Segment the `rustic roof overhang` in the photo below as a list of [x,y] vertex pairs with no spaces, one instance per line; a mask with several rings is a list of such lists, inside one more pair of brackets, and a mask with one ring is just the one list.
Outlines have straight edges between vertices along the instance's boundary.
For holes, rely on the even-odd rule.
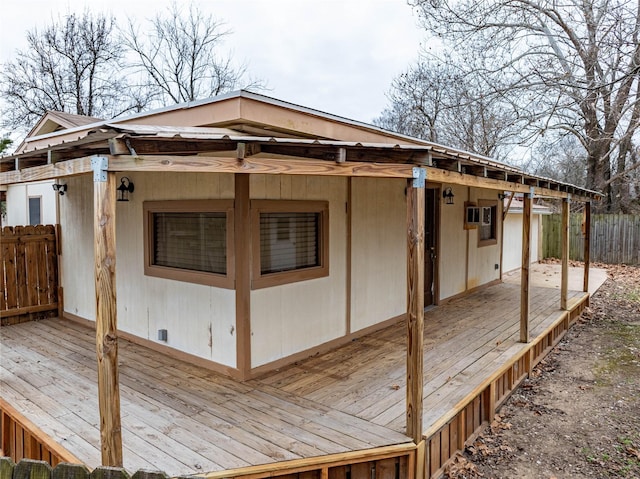
[[91,171],[88,156],[109,156],[109,171],[185,171],[327,175],[346,176],[413,177],[412,167],[417,166],[428,168],[428,180],[527,193],[533,188],[537,196],[565,197],[570,194],[577,199],[591,200],[601,198],[599,193],[547,178],[528,174],[519,169],[478,155],[433,144],[418,145],[414,144],[368,143],[315,139],[251,136],[225,128],[159,126],[151,125],[126,125],[105,123],[98,128],[82,132],[73,139],[0,159],[0,184],[10,184],[82,174]]

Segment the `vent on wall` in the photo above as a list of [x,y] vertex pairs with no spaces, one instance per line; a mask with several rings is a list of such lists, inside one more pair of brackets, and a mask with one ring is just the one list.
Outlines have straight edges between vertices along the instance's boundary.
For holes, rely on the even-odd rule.
[[158,332],[158,340],[166,342],[167,340],[168,332],[167,334],[167,329],[159,329]]

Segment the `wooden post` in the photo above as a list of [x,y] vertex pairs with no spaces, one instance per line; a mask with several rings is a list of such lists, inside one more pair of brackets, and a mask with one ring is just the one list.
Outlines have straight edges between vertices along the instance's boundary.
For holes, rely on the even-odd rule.
[[115,173],[106,172],[107,158],[97,157],[92,160],[94,167],[94,245],[96,308],[96,348],[98,367],[98,390],[102,461],[103,466],[123,466],[118,368],[116,288],[115,278],[116,266],[116,249],[115,206],[116,182]]
[[568,310],[568,282],[569,264],[570,242],[570,197],[563,199],[562,206],[562,266],[561,289],[561,293],[560,306],[562,310]]
[[589,291],[589,280],[590,258],[590,242],[591,220],[591,202],[585,202],[584,221],[584,266],[583,289],[584,293]]
[[521,275],[520,329],[520,342],[529,343],[529,321],[530,299],[529,290],[530,280],[531,236],[532,204],[533,193],[524,195],[523,213],[522,222],[522,252]]
[[407,225],[408,229],[407,268],[407,378],[406,413],[407,433],[417,445],[422,439],[423,389],[423,356],[424,346],[423,341],[424,319],[424,248],[425,202],[425,170],[416,167],[415,172],[416,179],[409,181],[407,189]]
[[250,174],[235,174],[235,207],[234,218],[235,240],[235,263],[236,289],[235,293],[236,319],[237,367],[242,379],[249,379],[251,368],[250,299],[251,287],[251,252],[249,247],[250,229]]

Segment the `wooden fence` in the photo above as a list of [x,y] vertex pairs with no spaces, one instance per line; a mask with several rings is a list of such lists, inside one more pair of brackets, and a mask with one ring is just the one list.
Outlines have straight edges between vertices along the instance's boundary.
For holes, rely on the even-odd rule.
[[0,251],[2,258],[0,273],[0,312],[1,324],[5,325],[35,318],[57,314],[59,297],[58,286],[58,237],[57,228],[51,225],[27,226],[5,227],[0,231]]
[[[611,264],[640,264],[640,215],[610,214],[600,214],[591,216],[590,261]],[[554,215],[543,216],[543,257],[548,258],[560,258],[562,249],[561,240],[561,215]],[[580,261],[584,260],[584,236],[582,228],[583,222],[583,214],[577,213],[570,216],[570,259]]]
[[[53,468],[46,461],[22,459],[16,465],[10,457],[0,457],[0,479],[169,479],[165,472],[140,470],[131,475],[124,468],[108,467],[98,467],[91,472],[86,466],[81,464],[59,463]],[[415,460],[413,454],[394,458],[343,465],[339,465],[322,470],[305,468],[300,468],[281,474],[274,471],[242,475],[248,479],[269,478],[292,479],[346,479],[415,479],[415,471],[409,468],[409,461]],[[224,473],[219,476],[229,479],[241,476],[229,475]],[[205,474],[191,477],[200,477],[206,479],[211,475]]]

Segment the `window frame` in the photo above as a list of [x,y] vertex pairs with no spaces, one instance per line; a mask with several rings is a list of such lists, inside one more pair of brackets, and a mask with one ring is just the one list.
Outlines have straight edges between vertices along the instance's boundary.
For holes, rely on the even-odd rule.
[[[42,195],[29,195],[27,199],[27,208],[28,224],[32,226],[43,225],[43,213],[42,208],[43,206]],[[38,208],[38,221],[35,223],[32,222],[32,209],[31,205],[33,200],[37,200]]]
[[[288,200],[251,200],[250,208],[252,239],[252,274],[251,289],[260,289],[329,276],[329,201]],[[318,259],[319,265],[287,271],[268,273],[261,273],[260,218],[261,213],[320,213],[318,239],[319,243],[318,252]]]
[[[477,201],[480,214],[480,221],[477,229],[478,243],[478,247],[481,247],[493,245],[497,245],[498,241],[499,223],[500,212],[498,206],[498,200],[483,200],[481,199]],[[492,237],[487,239],[481,239],[481,235],[483,223],[483,219],[484,215],[482,211],[486,208],[495,208],[495,214],[491,214],[491,219]]]
[[[164,201],[143,201],[144,247],[144,275],[148,276],[230,289],[235,289],[235,264],[234,235],[234,200],[168,200]],[[154,239],[153,232],[153,213],[226,213],[226,274],[198,271],[158,265],[153,264]]]

